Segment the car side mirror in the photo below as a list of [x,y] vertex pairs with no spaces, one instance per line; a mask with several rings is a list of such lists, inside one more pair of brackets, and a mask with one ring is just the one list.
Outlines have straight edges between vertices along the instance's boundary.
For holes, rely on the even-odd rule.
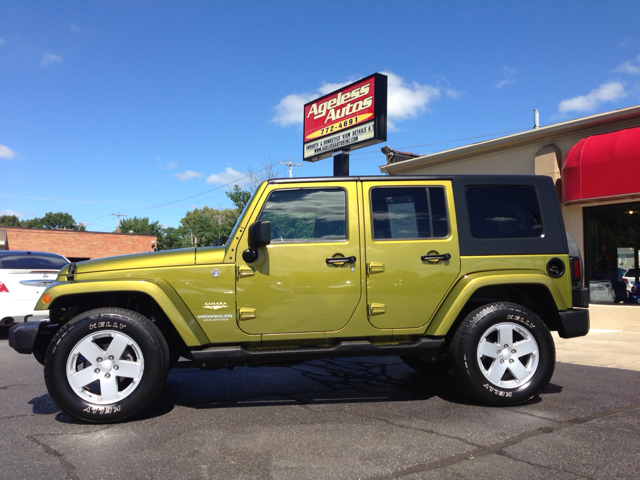
[[249,226],[248,233],[248,238],[249,248],[244,251],[242,255],[243,260],[248,263],[252,263],[256,261],[258,257],[258,253],[257,249],[262,246],[269,245],[271,240],[271,229],[269,220],[264,220],[256,222]]

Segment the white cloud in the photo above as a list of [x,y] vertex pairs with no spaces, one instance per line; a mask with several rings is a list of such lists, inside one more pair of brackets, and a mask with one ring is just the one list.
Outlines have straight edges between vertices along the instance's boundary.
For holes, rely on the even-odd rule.
[[621,64],[612,71],[619,73],[631,74],[635,75],[640,74],[640,54],[633,60],[627,61]]
[[515,77],[517,73],[518,69],[504,66],[502,70],[503,74],[505,78],[496,84],[495,88],[498,89],[502,88],[504,86],[515,83],[516,81]]
[[[390,128],[394,128],[392,121],[399,122],[415,117],[428,110],[428,106],[431,101],[440,97],[440,89],[432,85],[421,84],[417,82],[407,82],[401,77],[391,72],[381,72],[388,76],[388,95],[387,114]],[[303,120],[303,105],[312,100],[347,85],[353,82],[345,82],[341,83],[323,83],[315,92],[286,95],[274,108],[276,114],[271,120],[282,126],[301,124]],[[448,98],[459,98],[463,93],[448,88],[445,93]]]
[[17,153],[13,151],[8,147],[0,144],[0,158],[13,159],[17,154]]
[[393,122],[399,122],[416,117],[428,109],[428,104],[433,100],[439,98],[440,94],[440,89],[431,85],[423,85],[416,82],[408,83],[401,77],[391,72],[381,72],[388,76],[388,88],[387,115],[389,124],[393,129]]
[[446,97],[455,100],[457,100],[463,97],[465,93],[464,91],[455,90],[447,88],[444,91]]
[[179,172],[172,175],[177,178],[181,181],[185,181],[190,180],[194,178],[197,178],[202,177],[202,173],[194,171],[188,170],[184,172]]
[[175,162],[165,161],[161,158],[160,157],[156,157],[157,164],[158,168],[165,170],[170,170],[174,169],[178,167],[178,164]]
[[24,215],[23,213],[11,210],[0,210],[0,216],[15,216],[19,218],[19,219],[23,217]]
[[313,99],[318,97],[318,95],[311,93],[303,93],[299,94],[291,94],[284,97],[273,109],[275,110],[276,114],[272,119],[272,121],[282,126],[287,126],[302,123],[303,117],[303,108],[306,103]]
[[559,113],[565,113],[573,111],[580,112],[589,112],[594,110],[603,103],[616,101],[625,97],[628,95],[624,83],[616,81],[603,84],[585,95],[563,100],[559,103],[558,107]]
[[224,172],[213,174],[206,178],[206,182],[210,184],[218,184],[227,185],[236,184],[241,185],[247,181],[246,174],[236,171],[232,167],[227,167]]
[[62,61],[62,57],[61,56],[49,53],[44,53],[41,60],[40,64],[43,68],[57,62],[61,62]]

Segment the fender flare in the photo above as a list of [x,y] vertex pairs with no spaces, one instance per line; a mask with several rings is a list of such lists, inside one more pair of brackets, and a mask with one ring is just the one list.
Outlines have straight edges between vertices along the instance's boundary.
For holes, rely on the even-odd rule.
[[[36,305],[36,310],[46,310],[58,300],[69,295],[114,292],[137,292],[145,294],[152,298],[164,312],[175,328],[187,346],[191,347],[205,345],[211,343],[191,312],[171,285],[163,279],[119,279],[60,282],[54,283],[45,290]],[[45,294],[51,295],[50,303],[44,303],[42,299]]]
[[546,275],[530,271],[519,271],[509,270],[507,271],[494,271],[469,274],[461,278],[450,291],[426,330],[426,335],[441,336],[446,336],[451,327],[464,307],[475,292],[482,287],[521,284],[534,284],[544,286],[550,293],[558,310],[563,311],[568,308],[558,286],[553,279]]

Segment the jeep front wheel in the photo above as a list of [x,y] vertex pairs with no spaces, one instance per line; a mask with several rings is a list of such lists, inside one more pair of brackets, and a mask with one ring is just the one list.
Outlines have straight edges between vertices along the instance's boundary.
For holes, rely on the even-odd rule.
[[136,312],[118,308],[102,308],[80,314],[60,329],[52,340],[46,355],[44,364],[45,381],[51,397],[64,413],[78,419],[94,423],[110,423],[124,420],[141,412],[153,402],[164,384],[169,369],[169,349],[161,333],[151,321]]
[[470,313],[462,323],[453,338],[450,351],[454,373],[469,393],[483,403],[499,406],[505,406],[521,404],[538,395],[550,382],[555,366],[555,347],[550,333],[544,322],[533,312],[519,305],[510,303],[496,303],[483,306]]

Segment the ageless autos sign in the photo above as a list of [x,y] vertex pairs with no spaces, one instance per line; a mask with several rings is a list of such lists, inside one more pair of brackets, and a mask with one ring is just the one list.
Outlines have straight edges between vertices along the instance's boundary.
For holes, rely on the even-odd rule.
[[304,134],[303,159],[312,162],[331,156],[334,151],[348,151],[386,141],[387,105],[387,76],[376,73],[306,104],[304,108]]

